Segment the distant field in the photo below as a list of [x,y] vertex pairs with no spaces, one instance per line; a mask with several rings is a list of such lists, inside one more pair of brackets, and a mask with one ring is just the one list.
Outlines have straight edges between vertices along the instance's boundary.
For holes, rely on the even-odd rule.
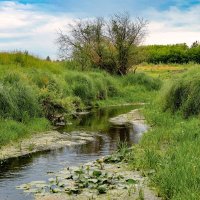
[[193,66],[199,66],[200,68],[200,65],[194,64],[176,65],[169,65],[161,64],[157,65],[153,64],[142,64],[137,66],[137,72],[145,72],[152,76],[156,77],[165,78],[170,78],[174,75],[178,73],[181,73],[185,71]]

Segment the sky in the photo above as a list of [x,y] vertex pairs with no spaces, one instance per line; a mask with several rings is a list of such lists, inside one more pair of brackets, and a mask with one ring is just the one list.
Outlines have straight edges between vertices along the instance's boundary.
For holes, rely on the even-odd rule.
[[165,44],[186,43],[190,46],[195,40],[200,41],[200,0],[5,0],[0,0],[0,51],[27,50],[32,54],[44,58],[48,56],[54,59],[58,59],[58,53],[57,46],[55,42],[58,30],[62,29],[67,31],[66,26],[77,19],[92,18],[101,16],[105,17],[109,17],[118,12],[129,12],[132,18],[138,17],[142,17],[148,21],[148,34],[143,44]]

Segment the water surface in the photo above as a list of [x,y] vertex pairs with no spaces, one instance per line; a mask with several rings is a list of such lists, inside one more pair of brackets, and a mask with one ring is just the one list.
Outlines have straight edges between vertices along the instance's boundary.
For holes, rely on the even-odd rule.
[[96,136],[94,141],[90,142],[86,144],[73,147],[67,147],[51,151],[48,151],[31,154],[31,155],[8,160],[5,162],[0,164],[0,200],[29,200],[33,199],[33,196],[24,194],[22,190],[16,190],[15,187],[19,185],[33,181],[42,180],[47,180],[49,177],[48,172],[55,172],[60,170],[65,167],[70,166],[77,166],[96,159],[109,154],[116,150],[119,141],[126,141],[129,145],[137,142],[141,135],[138,131],[134,130],[133,127],[119,127],[113,126],[108,122],[109,118],[116,116],[120,114],[129,112],[137,106],[122,106],[118,107],[112,107],[101,109],[95,109],[91,111],[88,115],[82,115],[77,118],[71,118],[72,125],[67,126],[59,130],[60,132],[83,131],[88,131],[92,133],[94,132],[98,132],[100,136]]

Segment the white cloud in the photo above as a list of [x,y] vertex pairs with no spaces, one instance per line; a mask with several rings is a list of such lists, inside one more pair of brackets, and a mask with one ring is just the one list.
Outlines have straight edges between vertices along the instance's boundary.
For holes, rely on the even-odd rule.
[[[69,23],[73,23],[75,17],[69,14],[58,13],[52,13],[42,12],[40,8],[29,4],[22,4],[9,1],[0,2],[0,51],[5,50],[26,50],[37,55],[44,57],[48,55],[51,57],[56,58],[57,48],[55,42],[57,30],[64,27]],[[145,10],[141,15],[145,16],[150,21],[149,28],[149,33],[145,43],[148,44],[165,44],[182,43],[186,42],[190,45],[193,41],[198,40],[200,41],[200,4],[184,11],[172,6],[169,10],[164,11],[160,11],[153,9]]]
[[52,57],[56,58],[56,53],[57,53],[56,49],[55,40],[57,36],[56,33],[58,29],[62,28],[68,24],[73,22],[73,18],[68,15],[60,14],[61,15],[55,14],[56,15],[45,13],[40,11],[35,7],[31,5],[25,5],[14,2],[5,2],[0,4],[0,51],[5,50],[27,50],[34,54],[39,55],[45,57],[49,55]]
[[182,43],[186,43],[190,46],[194,41],[199,40],[200,42],[200,14],[199,9],[200,11],[200,5],[198,5],[185,10],[181,10],[175,7],[171,7],[169,10],[165,11],[159,12],[156,10],[152,9],[147,12],[147,16],[151,19],[149,26],[149,34],[146,40],[146,44],[167,44]]

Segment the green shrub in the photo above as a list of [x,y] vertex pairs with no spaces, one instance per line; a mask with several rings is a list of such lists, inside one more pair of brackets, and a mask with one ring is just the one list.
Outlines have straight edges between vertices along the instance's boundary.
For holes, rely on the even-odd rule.
[[95,93],[94,89],[93,80],[88,76],[83,74],[75,73],[72,75],[71,73],[69,77],[67,74],[66,79],[65,79],[68,85],[71,85],[72,90],[74,95],[81,98],[85,103],[91,103],[89,102],[95,99]]
[[194,69],[194,68],[189,71],[184,73],[182,76],[175,80],[173,82],[167,90],[161,95],[165,98],[162,99],[163,105],[163,110],[169,110],[172,112],[177,112],[177,111],[182,113],[184,117],[188,118],[187,117],[200,114],[200,73],[199,69]]

